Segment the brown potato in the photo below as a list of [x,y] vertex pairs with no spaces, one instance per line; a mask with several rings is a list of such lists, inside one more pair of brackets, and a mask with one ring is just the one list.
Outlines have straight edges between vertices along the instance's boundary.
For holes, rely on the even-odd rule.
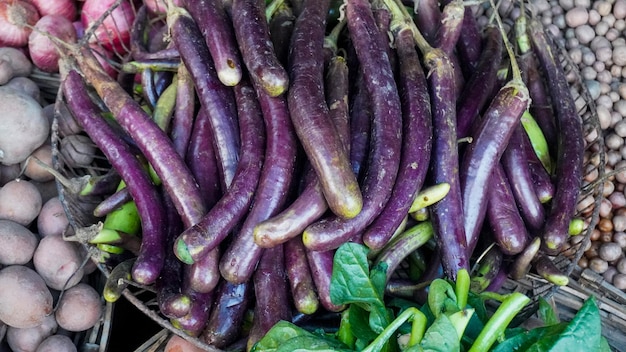
[[3,243],[0,247],[0,264],[8,265],[19,264],[27,264],[32,258],[39,241],[38,237],[27,228],[22,225],[10,220],[6,220],[0,219],[0,243]]
[[41,239],[40,243],[35,252],[33,258],[35,269],[41,276],[49,287],[56,290],[60,290],[69,288],[79,283],[84,275],[83,269],[81,266],[83,260],[76,243],[66,241],[60,236],[48,236]]
[[44,237],[52,235],[62,235],[69,223],[68,219],[60,199],[58,197],[54,197],[44,203],[37,219],[37,229],[40,236]]
[[8,82],[3,86],[12,88],[18,91],[33,97],[36,101],[41,102],[41,90],[39,86],[34,81],[27,77],[15,77]]
[[11,47],[6,46],[1,48],[0,49],[0,61],[2,64],[2,74],[0,74],[0,84],[4,84],[14,77],[21,76],[28,76],[32,72],[33,66],[32,62],[29,59],[21,50]]
[[45,281],[33,270],[27,267],[19,265],[13,265],[3,268],[0,272],[0,320],[10,326],[21,328],[31,328],[42,324],[46,317],[52,313],[53,305],[53,298],[51,292],[46,286]]
[[39,182],[44,182],[54,180],[54,177],[49,170],[53,169],[52,158],[52,148],[51,144],[44,144],[34,151],[21,165],[24,175],[30,179]]
[[34,352],[77,352],[77,348],[69,337],[64,335],[52,335],[45,339],[38,347]]
[[32,97],[11,88],[5,87],[0,87],[0,116],[2,116],[2,123],[3,127],[0,131],[0,162],[6,165],[18,164],[25,160],[31,153],[45,142],[49,136],[50,126],[44,114],[41,105]]
[[36,186],[29,181],[20,179],[16,179],[5,184],[0,190],[0,219],[6,219],[14,221],[25,226],[29,226],[38,215],[42,206],[42,198],[40,193]]
[[8,345],[10,346],[13,352],[34,352],[43,340],[57,332],[58,325],[54,316],[55,315],[49,315],[44,320],[42,324],[32,328],[19,328],[9,327],[7,331],[6,337]]
[[60,299],[57,309],[55,313],[56,320],[60,327],[68,331],[77,332],[86,330],[96,325],[102,316],[103,310],[103,305],[99,293],[90,285],[83,283],[79,283],[64,292]]
[[164,349],[164,352],[202,352],[203,350],[190,342],[182,338],[177,335],[172,335],[168,341]]

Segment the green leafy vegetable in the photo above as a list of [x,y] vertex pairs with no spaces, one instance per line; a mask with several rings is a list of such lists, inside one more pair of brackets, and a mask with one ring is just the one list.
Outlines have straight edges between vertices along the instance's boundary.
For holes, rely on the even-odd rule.
[[440,314],[426,332],[421,342],[422,348],[426,351],[440,352],[459,351],[460,349],[460,344],[458,335],[456,329],[446,314]]
[[370,328],[369,321],[369,312],[357,305],[351,305],[346,309],[349,313],[349,321],[352,332],[355,337],[360,340],[365,341],[368,343],[372,341],[376,335],[374,331]]
[[502,342],[495,347],[491,352],[510,352],[527,351],[538,341],[545,338],[551,339],[553,338],[557,338],[560,333],[564,330],[568,323],[560,323],[552,325],[540,327],[521,333],[517,333]]
[[278,352],[295,352],[299,351],[303,352],[308,351],[316,351],[321,352],[325,351],[330,352],[337,352],[352,351],[344,346],[339,345],[336,341],[325,339],[321,339],[316,336],[303,335],[301,336],[297,336],[286,341],[275,351]]
[[560,321],[553,307],[543,297],[539,297],[538,301],[539,305],[537,313],[539,318],[543,321],[545,325],[554,325],[559,323]]
[[376,334],[380,334],[389,324],[392,318],[384,303],[384,290],[386,282],[386,265],[382,263],[375,265],[370,271],[367,255],[369,251],[365,246],[354,243],[346,243],[337,249],[334,259],[334,268],[331,279],[330,296],[333,303],[338,305],[347,304],[356,304],[370,313],[369,320],[370,327]]
[[275,352],[292,351],[322,351],[332,347],[333,351],[351,351],[338,341],[321,335],[317,335],[286,321],[279,321],[269,330],[263,338],[254,345],[251,351]]
[[552,341],[552,350],[572,351],[576,350],[585,351],[595,351],[601,344],[601,320],[595,298],[592,295],[583,305],[561,334],[557,340],[546,341],[549,345]]
[[[368,259],[369,250],[365,246],[354,243],[347,243],[338,248],[335,255],[331,286],[331,298],[335,304],[346,305],[346,310],[342,312],[340,326],[334,334],[316,330],[312,332],[285,321],[278,322],[251,350],[276,352],[300,351],[423,352],[456,352],[460,351],[477,352],[536,352],[559,351],[611,352],[607,342],[601,335],[601,322],[598,308],[593,297],[587,300],[571,322],[559,322],[558,314],[548,302],[540,297],[537,315],[543,322],[544,326],[529,330],[523,327],[507,328],[510,323],[530,301],[530,298],[518,292],[503,294],[493,292],[471,293],[469,286],[469,275],[459,272],[457,283],[442,279],[433,280],[430,285],[426,304],[419,307],[411,300],[384,297],[387,265],[371,265]],[[485,303],[489,299],[501,303],[490,316]]]
[[559,323],[556,314],[547,302],[540,303],[539,316],[543,318],[547,325],[511,336],[494,348],[492,352],[520,352],[571,351],[609,351],[606,341],[601,335],[601,323],[599,310],[593,296],[588,299],[570,322]]
[[459,310],[455,290],[449,282],[443,279],[434,279],[430,286],[428,297],[428,305],[431,311],[436,318],[442,314],[455,312]]
[[353,349],[356,341],[356,337],[353,331],[352,326],[350,322],[350,309],[348,308],[341,313],[341,317],[340,324],[339,328],[336,334],[338,340]]

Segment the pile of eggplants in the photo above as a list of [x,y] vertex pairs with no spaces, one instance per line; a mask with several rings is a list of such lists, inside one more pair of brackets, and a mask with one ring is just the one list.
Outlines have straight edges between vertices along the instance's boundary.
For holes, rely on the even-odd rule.
[[[131,33],[130,49],[116,79],[103,70],[95,54],[86,46],[63,46],[67,65],[62,78],[63,103],[106,158],[114,181],[95,214],[100,218],[112,217],[122,204],[130,204],[141,231],[127,234],[122,227],[109,228],[117,234],[107,244],[97,233],[91,242],[125,250],[119,257],[127,259],[114,275],[155,291],[159,310],[175,327],[221,349],[247,336],[257,339],[279,320],[299,320],[343,310],[328,297],[334,250],[347,241],[365,243],[374,255],[394,258],[394,268],[416,249],[392,256],[389,247],[398,252],[399,237],[421,223],[432,223],[433,240],[419,242],[431,253],[420,282],[442,275],[454,280],[459,269],[473,270],[475,290],[496,289],[507,276],[519,280],[531,269],[559,283],[564,278],[550,259],[566,248],[582,180],[584,144],[582,124],[554,43],[533,18],[520,16],[509,36],[497,23],[480,29],[470,7],[459,1],[383,1],[277,0],[187,1],[175,6],[171,1],[166,15],[157,16],[140,6]],[[168,40],[156,49],[148,43],[158,27]],[[445,184],[444,194],[429,202],[429,190]],[[244,328],[249,312],[254,312],[251,325]],[[111,176],[93,180],[111,183]]]

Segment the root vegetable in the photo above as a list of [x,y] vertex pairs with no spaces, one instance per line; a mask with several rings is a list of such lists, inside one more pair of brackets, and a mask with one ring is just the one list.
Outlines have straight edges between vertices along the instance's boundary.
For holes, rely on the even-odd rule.
[[39,86],[34,81],[27,77],[18,76],[13,78],[3,86],[12,88],[25,94],[32,97],[36,101],[41,101],[41,91]]
[[55,315],[56,320],[60,327],[66,330],[75,332],[84,331],[94,326],[99,321],[103,311],[100,295],[93,287],[84,283],[80,283],[75,286],[65,291],[59,302]]
[[47,0],[29,0],[37,9],[38,13],[42,16],[53,15],[57,15],[65,17],[67,20],[72,21],[76,20],[77,14],[76,0],[57,0],[53,1]]
[[21,179],[16,179],[5,184],[0,190],[0,218],[11,220],[25,226],[30,225],[38,215],[42,207],[42,199],[38,189],[32,182]]
[[581,257],[578,262],[578,266],[583,269],[586,269],[588,266],[589,262],[587,258],[585,257]]
[[59,335],[53,335],[45,339],[38,347],[34,352],[76,352],[77,348],[71,339],[67,336],[58,334]]
[[13,352],[30,352],[35,351],[42,341],[53,334],[57,332],[58,325],[53,315],[48,315],[40,325],[30,328],[21,328],[9,327],[7,331],[6,338],[8,344],[11,348]]
[[2,47],[0,50],[0,84],[4,84],[14,77],[21,76],[27,76],[31,73],[33,66],[31,62],[21,50],[11,47]]
[[204,351],[190,342],[177,335],[172,335],[169,339],[164,349],[164,352],[199,352]]
[[0,162],[6,165],[16,164],[25,160],[30,154],[48,139],[50,127],[48,121],[44,115],[41,105],[32,97],[11,88],[4,87],[0,87],[0,115],[3,121],[0,130]]
[[52,36],[66,43],[74,43],[77,39],[76,30],[71,21],[65,17],[60,15],[47,15],[40,18],[35,25],[35,29],[30,35],[28,41],[28,47],[30,56],[33,63],[36,67],[45,72],[54,73],[59,72],[59,64],[60,54],[55,43],[49,38]]
[[0,32],[0,45],[5,46],[20,47],[26,45],[28,41],[28,37],[32,30],[30,26],[33,26],[39,20],[40,16],[37,10],[29,1],[23,0],[16,0],[12,1],[4,1],[0,2],[0,26],[2,29]]
[[[90,38],[90,42],[99,44],[108,50],[114,50],[117,52],[125,52],[129,48],[130,40],[130,30],[135,17],[135,13],[130,1],[125,0],[120,3],[104,20],[95,30],[92,38]],[[87,31],[96,24],[99,18],[117,2],[114,0],[108,0],[104,1],[96,0],[88,0],[84,2],[81,11],[81,22]]]
[[602,277],[608,282],[613,282],[614,277],[618,274],[618,272],[616,268],[612,266],[608,266],[610,267],[602,274]]
[[6,265],[21,264],[27,264],[32,258],[38,243],[38,237],[28,229],[20,224],[9,220],[0,220],[0,242],[3,246],[0,246],[0,264]]
[[30,328],[42,324],[46,316],[52,313],[53,298],[43,279],[33,270],[27,267],[18,265],[12,265],[0,270],[0,320],[10,326],[21,328]]
[[618,273],[613,277],[613,281],[612,282],[615,287],[621,290],[626,290],[626,274]]
[[608,262],[611,262],[616,260],[623,256],[623,251],[619,244],[612,242],[606,242],[599,247],[598,252],[599,257]]
[[[613,229],[617,232],[621,232],[625,230],[626,230],[626,216],[622,215],[615,215],[612,220],[613,222]],[[615,194],[619,194],[621,193],[617,193]]]
[[599,257],[595,257],[590,260],[589,261],[589,268],[595,272],[601,274],[605,272],[608,268],[609,267],[608,262],[604,260]]
[[[53,168],[52,159],[52,146],[49,144],[44,144],[33,152],[30,157],[20,164],[25,176],[34,181],[43,182],[54,180],[54,176],[48,171]],[[41,163],[45,164],[47,167],[42,166]]]
[[42,237],[58,235],[62,235],[64,231],[69,225],[69,221],[63,207],[61,200],[57,197],[53,197],[44,203],[37,219],[37,224],[38,234]]
[[75,243],[65,241],[62,236],[47,236],[42,239],[34,254],[33,261],[36,270],[42,277],[50,288],[57,290],[66,289],[71,287],[79,283],[83,276],[84,272],[81,266],[82,261],[82,257]]

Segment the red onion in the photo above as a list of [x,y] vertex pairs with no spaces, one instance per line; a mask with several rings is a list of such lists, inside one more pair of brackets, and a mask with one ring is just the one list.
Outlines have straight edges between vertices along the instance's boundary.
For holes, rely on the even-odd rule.
[[48,15],[58,15],[62,16],[66,18],[70,21],[74,21],[77,17],[77,7],[75,1],[76,0],[29,0],[37,9],[41,17]]
[[[135,16],[135,12],[130,2],[126,0],[123,0],[107,17],[95,30],[94,35],[89,42],[100,44],[105,49],[114,51],[118,53],[124,53],[128,51],[130,40],[130,32]],[[89,33],[90,29],[106,11],[116,3],[116,0],[86,0],[81,10],[81,21],[86,29],[86,33]]]
[[[149,12],[155,14],[165,14],[167,11],[167,1],[165,0],[144,0],[144,3]],[[174,0],[173,3],[177,6],[182,6],[182,0]]]
[[95,43],[90,43],[89,45],[92,51],[105,72],[106,72],[113,78],[117,78],[118,72],[111,64],[115,59],[113,52],[104,49],[99,45]]
[[18,47],[25,46],[28,42],[28,38],[32,30],[25,25],[33,26],[39,20],[40,16],[37,10],[32,4],[27,1],[19,0],[2,0],[0,3],[0,46],[9,46]]
[[59,65],[58,61],[60,57],[57,46],[48,36],[52,36],[57,38],[66,43],[75,43],[77,39],[75,28],[70,20],[60,15],[47,15],[42,17],[35,25],[35,29],[29,37],[28,47],[31,59],[34,65],[44,72],[56,73],[59,69]]
[[73,24],[74,27],[76,32],[77,40],[81,39],[84,36],[85,32],[85,28],[81,21],[79,19],[78,21],[74,21]]

